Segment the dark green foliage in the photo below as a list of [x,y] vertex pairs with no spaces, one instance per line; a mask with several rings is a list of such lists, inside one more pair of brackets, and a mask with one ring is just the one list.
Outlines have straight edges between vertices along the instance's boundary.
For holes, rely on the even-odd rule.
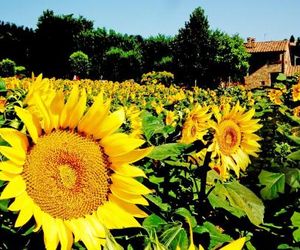
[[80,16],[79,18],[74,18],[72,14],[63,16],[55,15],[53,11],[48,10],[43,12],[43,15],[39,17],[35,34],[34,48],[32,52],[33,53],[34,67],[35,71],[41,72],[46,76],[66,77],[68,74],[68,62],[69,56],[74,50],[76,38],[79,34],[81,32],[93,29],[93,23]]
[[204,14],[204,9],[200,8],[196,8],[190,16],[190,20],[185,24],[185,27],[180,29],[178,34],[175,38],[173,45],[173,52],[175,68],[177,80],[185,83],[191,86],[195,84],[196,82],[200,84],[201,82],[207,74],[208,70],[209,52],[209,24],[207,18]]
[[227,34],[218,30],[211,32],[210,39],[210,45],[211,49],[210,52],[209,71],[208,69],[209,74],[207,78],[213,83],[217,85],[222,81],[226,82],[229,81],[241,81],[246,74],[249,67],[248,59],[250,55],[246,51],[243,40],[237,35],[230,36]]
[[88,20],[81,16],[75,18],[72,14],[66,15],[58,15],[48,9],[39,17],[36,30],[20,27],[13,24],[0,23],[0,59],[9,58],[26,67],[28,73],[33,72],[37,74],[42,73],[47,77],[72,77],[74,72],[70,72],[69,61],[69,55],[75,51],[81,51],[89,57],[89,79],[104,79],[121,81],[127,79],[132,79],[139,81],[142,73],[154,71],[166,71],[174,73],[175,82],[190,86],[196,83],[200,86],[214,88],[222,81],[240,81],[246,73],[248,55],[245,51],[242,40],[238,35],[231,36],[219,31],[210,30],[208,20],[202,8],[196,8],[191,15],[189,20],[175,37],[166,36],[161,34],[147,38],[136,35],[121,34],[115,31],[102,28],[94,29],[93,22]]
[[3,59],[0,63],[0,76],[5,77],[14,76],[16,73],[16,68],[15,70],[16,65],[17,64],[13,61],[7,58],[5,59]]

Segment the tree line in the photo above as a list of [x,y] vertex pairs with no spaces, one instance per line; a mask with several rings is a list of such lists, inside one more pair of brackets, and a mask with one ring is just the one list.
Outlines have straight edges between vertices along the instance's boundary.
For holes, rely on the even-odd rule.
[[28,72],[42,73],[48,77],[70,78],[74,72],[74,67],[79,57],[83,70],[79,73],[84,77],[88,77],[92,79],[104,79],[121,81],[127,79],[139,80],[142,74],[151,71],[169,71],[174,73],[176,82],[191,86],[196,84],[203,87],[213,87],[223,81],[241,81],[249,66],[248,61],[249,55],[244,48],[243,39],[236,35],[231,36],[219,30],[212,30],[209,25],[208,19],[202,8],[198,7],[191,14],[189,19],[175,36],[166,36],[161,34],[145,38],[139,35],[121,34],[111,29],[101,28],[95,28],[93,22],[81,16],[77,17],[71,15],[57,15],[51,10],[45,10],[38,19],[37,26],[35,30],[9,23],[0,22],[0,60],[8,58],[25,67]]

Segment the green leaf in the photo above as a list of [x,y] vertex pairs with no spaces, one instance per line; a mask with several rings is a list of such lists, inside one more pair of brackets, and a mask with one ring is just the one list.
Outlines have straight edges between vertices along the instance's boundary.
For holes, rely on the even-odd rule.
[[4,80],[0,79],[0,92],[4,92],[8,89],[6,89],[6,85]]
[[287,184],[293,188],[300,188],[300,169],[294,168],[285,168],[284,173],[285,171],[285,180]]
[[292,216],[291,219],[292,225],[297,228],[293,233],[294,240],[297,242],[300,242],[300,213],[295,211]]
[[226,210],[235,216],[239,218],[245,215],[247,214],[240,208],[235,207],[230,204],[230,202],[226,199],[226,195],[227,191],[223,184],[217,184],[212,192],[209,194],[208,199],[213,208],[222,208]]
[[234,182],[224,184],[225,187],[227,191],[227,196],[231,205],[236,207],[239,208],[244,211],[251,222],[253,224],[257,226],[263,223],[264,213],[264,205],[262,201],[249,189],[238,182],[236,181],[232,181]]
[[147,140],[149,141],[151,137],[155,134],[160,133],[164,133],[164,129],[165,125],[162,119],[158,117],[152,115],[151,113],[147,112],[143,112],[141,116],[142,118],[142,126],[144,134]]
[[176,225],[178,226],[173,226],[170,228],[164,231],[162,235],[161,236],[161,242],[162,242],[164,246],[169,247],[171,243],[175,241],[175,240],[180,234],[181,231],[185,231],[184,230],[182,227],[182,225]]
[[288,138],[297,144],[300,145],[300,137],[296,136],[291,136],[287,135]]
[[0,203],[0,210],[6,212],[8,211],[8,208],[9,200],[1,200]]
[[223,232],[213,224],[209,222],[205,222],[202,227],[203,227],[209,232],[210,240],[209,249],[213,249],[216,246],[221,243],[229,242],[233,240],[232,239],[229,235],[221,233]]
[[161,210],[165,212],[169,211],[171,208],[169,204],[165,203],[163,203],[161,197],[153,195],[146,195],[146,198],[153,203],[159,207],[160,207]]
[[276,80],[281,81],[285,81],[287,79],[285,74],[281,73],[279,73],[276,79]]
[[157,215],[156,214],[152,214],[146,218],[143,222],[143,227],[145,228],[152,229],[156,229],[163,225],[166,225],[167,223],[167,222]]
[[188,249],[189,243],[189,241],[188,236],[186,231],[182,229],[183,230],[180,230],[174,240],[171,242],[169,250],[170,249],[176,249],[179,245],[180,249]]
[[184,220],[188,220],[191,224],[192,228],[196,226],[197,224],[197,222],[194,216],[192,216],[192,215],[188,209],[181,207],[182,208],[178,208],[175,212],[176,214],[180,215],[186,219]]
[[163,160],[169,157],[176,157],[181,154],[182,151],[186,149],[186,148],[190,146],[188,145],[176,143],[168,143],[170,144],[165,144],[158,146],[155,147],[147,157],[148,157],[155,160]]
[[300,160],[300,150],[296,151],[292,153],[287,156],[288,159],[297,161]]
[[278,197],[280,193],[284,193],[285,187],[285,175],[282,173],[275,173],[264,170],[262,170],[258,177],[259,179],[260,184],[264,185],[265,187],[260,191],[261,195],[264,199],[268,199],[270,200]]

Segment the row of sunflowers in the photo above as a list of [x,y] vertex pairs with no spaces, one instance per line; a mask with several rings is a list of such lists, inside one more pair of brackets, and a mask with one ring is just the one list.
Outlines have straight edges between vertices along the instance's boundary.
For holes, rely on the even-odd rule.
[[300,83],[297,78],[280,75],[270,88],[248,90],[241,86],[213,90],[197,88],[187,89],[173,85],[167,87],[159,83],[139,84],[132,81],[117,82],[84,80],[76,81],[44,78],[40,75],[25,79],[7,78],[0,81],[0,151],[1,155],[0,172],[0,248],[7,249],[149,249],[235,249],[295,249],[300,240],[300,201],[299,197],[300,179]]

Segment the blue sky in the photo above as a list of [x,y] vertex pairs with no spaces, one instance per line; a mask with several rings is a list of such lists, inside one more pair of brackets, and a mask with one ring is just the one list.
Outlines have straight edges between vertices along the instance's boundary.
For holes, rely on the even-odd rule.
[[237,33],[244,39],[249,36],[256,37],[256,41],[269,40],[279,40],[289,38],[292,33],[296,37],[300,37],[300,0],[0,0],[0,20],[7,22],[12,22],[19,25],[35,28],[37,21],[43,10],[51,9],[57,14],[73,14],[77,16],[81,15],[94,22],[94,27],[103,27],[110,28],[122,33],[133,34],[139,34],[145,37],[158,34],[175,35],[182,26],[189,20],[189,16],[195,8],[199,6],[204,9],[212,29],[219,29],[233,35]]

